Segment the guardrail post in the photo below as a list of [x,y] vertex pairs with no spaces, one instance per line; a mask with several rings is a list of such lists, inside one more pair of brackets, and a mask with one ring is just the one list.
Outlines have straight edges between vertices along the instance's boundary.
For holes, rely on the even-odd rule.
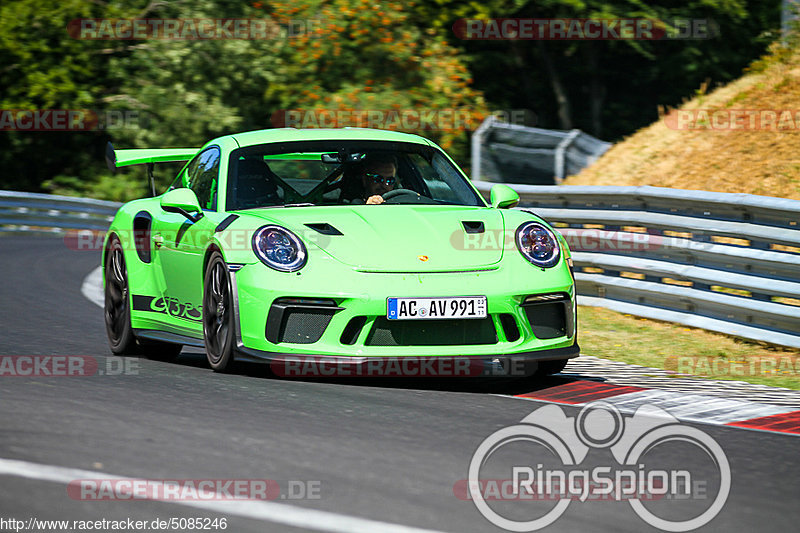
[[565,177],[565,150],[571,145],[574,140],[581,132],[579,129],[573,129],[563,140],[559,142],[554,151],[554,173],[556,184],[560,185],[563,181]]
[[472,180],[481,180],[481,149],[484,136],[491,126],[498,119],[493,115],[489,115],[475,131],[471,138],[471,167],[470,172]]

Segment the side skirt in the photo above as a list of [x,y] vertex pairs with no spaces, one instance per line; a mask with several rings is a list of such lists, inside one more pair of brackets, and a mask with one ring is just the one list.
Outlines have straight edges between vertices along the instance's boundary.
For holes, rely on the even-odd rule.
[[138,338],[185,345],[195,347],[204,348],[204,344],[203,340],[188,336],[164,331],[141,329],[134,329],[134,335]]

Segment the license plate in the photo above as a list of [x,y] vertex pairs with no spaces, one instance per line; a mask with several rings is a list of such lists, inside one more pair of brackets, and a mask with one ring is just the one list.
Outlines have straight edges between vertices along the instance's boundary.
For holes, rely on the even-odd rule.
[[472,297],[434,297],[412,298],[388,298],[387,307],[387,318],[394,320],[427,319],[451,319],[456,318],[475,319],[487,317],[487,301],[485,296],[476,296]]

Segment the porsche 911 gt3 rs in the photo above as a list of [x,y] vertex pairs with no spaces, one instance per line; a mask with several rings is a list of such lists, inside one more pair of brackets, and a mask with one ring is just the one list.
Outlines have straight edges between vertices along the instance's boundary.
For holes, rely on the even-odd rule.
[[171,357],[185,345],[204,347],[211,368],[222,372],[236,360],[270,362],[301,358],[352,364],[384,358],[450,357],[493,361],[522,361],[542,373],[559,372],[569,358],[578,356],[574,278],[567,243],[551,226],[532,212],[514,208],[520,197],[506,185],[495,185],[488,204],[447,154],[431,141],[415,135],[369,129],[304,129],[282,128],[241,133],[213,139],[200,149],[110,150],[106,156],[111,167],[178,161],[187,162],[165,194],[128,202],[117,212],[104,241],[105,324],[112,352]]

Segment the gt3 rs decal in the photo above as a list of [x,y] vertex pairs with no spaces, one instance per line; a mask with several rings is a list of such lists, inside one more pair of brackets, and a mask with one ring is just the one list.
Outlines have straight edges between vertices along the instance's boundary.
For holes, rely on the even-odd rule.
[[179,302],[176,298],[166,297],[157,297],[141,295],[132,295],[132,304],[133,310],[154,312],[167,314],[174,317],[195,321],[201,321],[202,317],[202,306],[195,306],[190,303]]

